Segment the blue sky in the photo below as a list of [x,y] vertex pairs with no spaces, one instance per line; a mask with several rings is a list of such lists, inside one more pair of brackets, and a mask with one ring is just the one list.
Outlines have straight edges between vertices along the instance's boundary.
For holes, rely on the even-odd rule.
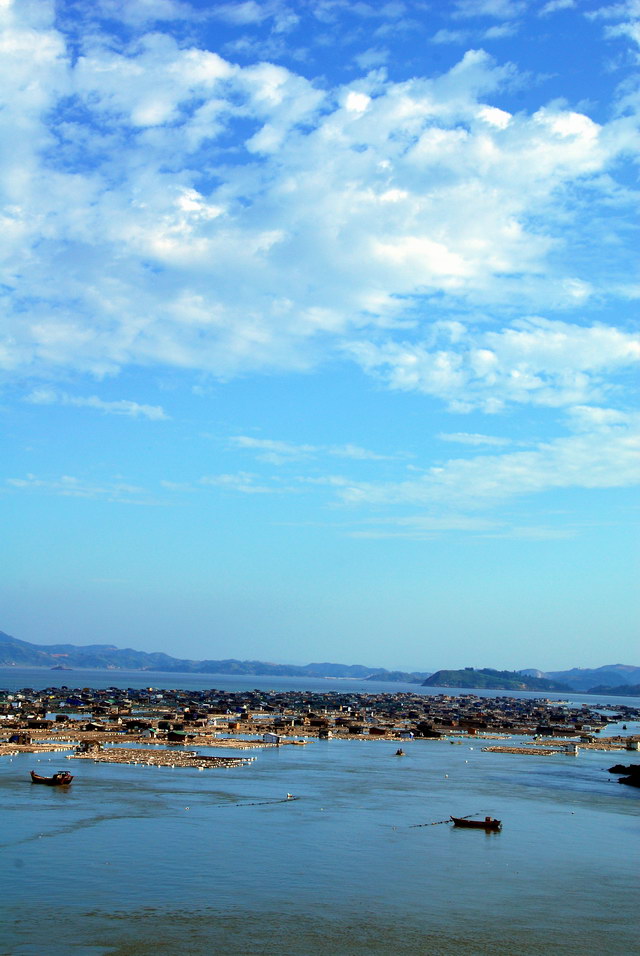
[[422,670],[461,666],[562,668],[638,661],[638,298],[638,156],[640,4],[571,0],[394,0],[379,4],[326,0],[215,3],[162,0],[2,1],[0,182],[2,187],[0,370],[3,447],[0,487],[4,534],[0,629],[32,642],[110,643],[194,658],[253,658],[296,663],[325,660]]

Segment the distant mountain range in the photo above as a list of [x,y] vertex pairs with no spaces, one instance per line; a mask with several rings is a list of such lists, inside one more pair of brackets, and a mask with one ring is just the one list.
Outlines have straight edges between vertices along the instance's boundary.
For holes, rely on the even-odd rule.
[[78,646],[71,644],[37,645],[20,640],[0,631],[0,667],[14,666],[50,668],[62,671],[78,669],[133,670],[184,673],[307,677],[337,679],[373,680],[422,684],[426,686],[458,687],[566,692],[570,690],[588,693],[640,696],[640,667],[618,664],[592,669],[574,668],[570,670],[545,672],[535,669],[524,669],[520,671],[503,671],[467,668],[433,673],[394,671],[357,665],[347,665],[324,662],[301,666],[255,661],[242,661],[234,659],[196,661],[176,658],[163,653],[152,653],[120,648],[110,644]]
[[139,670],[146,671],[240,675],[284,676],[387,681],[419,683],[429,676],[429,672],[406,672],[367,667],[363,665],[347,665],[332,663],[313,663],[301,666],[255,661],[242,661],[233,659],[196,661],[187,659],[178,659],[162,653],[150,653],[128,649],[120,649],[113,645],[97,645],[77,646],[70,644],[38,645],[23,641],[0,631],[0,666],[44,667],[58,670],[75,669]]

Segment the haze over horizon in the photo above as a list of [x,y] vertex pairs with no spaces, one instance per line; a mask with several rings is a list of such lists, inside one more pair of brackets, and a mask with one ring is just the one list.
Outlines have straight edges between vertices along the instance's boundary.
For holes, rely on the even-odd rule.
[[[119,671],[164,672],[163,662],[155,661],[158,666],[153,666],[149,660],[122,660],[120,653],[133,651],[132,657],[140,658],[139,649],[119,647],[115,644],[86,645],[62,644],[30,644],[0,630],[0,671],[14,668],[46,670],[52,669],[52,664],[74,672],[94,669]],[[319,668],[317,676],[325,677],[359,679],[357,675],[334,673],[335,668],[367,668],[372,672],[382,669],[390,673],[419,674],[421,678],[435,675],[436,670],[389,666],[384,667],[371,661],[322,661],[240,660],[236,658],[209,659],[205,662],[221,668],[220,673],[226,674],[231,673],[222,665],[235,664],[290,668]],[[596,671],[604,672],[600,682],[616,687],[620,684],[634,684],[640,673],[640,666],[618,662],[600,665],[596,668],[581,668],[578,664],[547,674],[554,679],[564,680],[563,672],[577,671],[590,676],[591,681],[596,680]],[[48,661],[28,661],[23,655],[32,649],[36,652],[48,652],[52,658]],[[519,672],[528,676],[544,677],[546,672],[534,667],[521,667],[508,672],[514,674]],[[169,654],[170,658],[182,661],[185,665],[204,662]],[[263,676],[271,672],[254,670],[245,672]],[[482,671],[486,669],[486,665],[471,665],[472,669]],[[489,668],[502,676],[506,671],[502,668]],[[203,673],[219,673],[212,667]],[[90,661],[86,653],[95,655],[95,661]],[[114,654],[109,658],[104,656],[105,650]],[[84,655],[82,660],[78,660],[77,651]],[[16,639],[19,656],[15,656]],[[584,687],[574,685],[575,689],[589,689]],[[439,670],[457,670],[454,668],[440,668]],[[190,675],[200,672],[189,671]],[[165,673],[178,673],[170,670]]]
[[430,7],[419,0],[349,3],[345,0],[156,0],[3,1],[0,6],[3,39],[0,183],[2,188],[0,370],[3,441],[1,486],[4,540],[0,594],[1,630],[31,643],[109,644],[193,659],[239,658],[300,664],[323,660],[421,672],[465,666],[549,670],[638,661],[639,341],[638,192],[640,13],[634,0],[453,0]]

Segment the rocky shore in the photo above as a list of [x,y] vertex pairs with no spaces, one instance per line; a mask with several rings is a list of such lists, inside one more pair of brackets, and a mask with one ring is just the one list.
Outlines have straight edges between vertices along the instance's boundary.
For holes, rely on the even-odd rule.
[[633,764],[628,766],[620,765],[616,765],[610,768],[608,772],[615,774],[620,774],[619,783],[635,787],[640,787],[640,764]]

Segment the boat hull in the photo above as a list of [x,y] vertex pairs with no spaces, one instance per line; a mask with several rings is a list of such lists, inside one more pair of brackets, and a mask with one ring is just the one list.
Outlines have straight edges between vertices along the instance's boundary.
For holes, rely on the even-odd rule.
[[478,829],[494,831],[499,831],[502,826],[501,821],[488,817],[483,820],[476,820],[452,817],[451,819],[455,827]]
[[56,774],[51,777],[42,776],[31,770],[31,783],[40,784],[48,786],[68,786],[74,778],[70,773],[62,773]]

